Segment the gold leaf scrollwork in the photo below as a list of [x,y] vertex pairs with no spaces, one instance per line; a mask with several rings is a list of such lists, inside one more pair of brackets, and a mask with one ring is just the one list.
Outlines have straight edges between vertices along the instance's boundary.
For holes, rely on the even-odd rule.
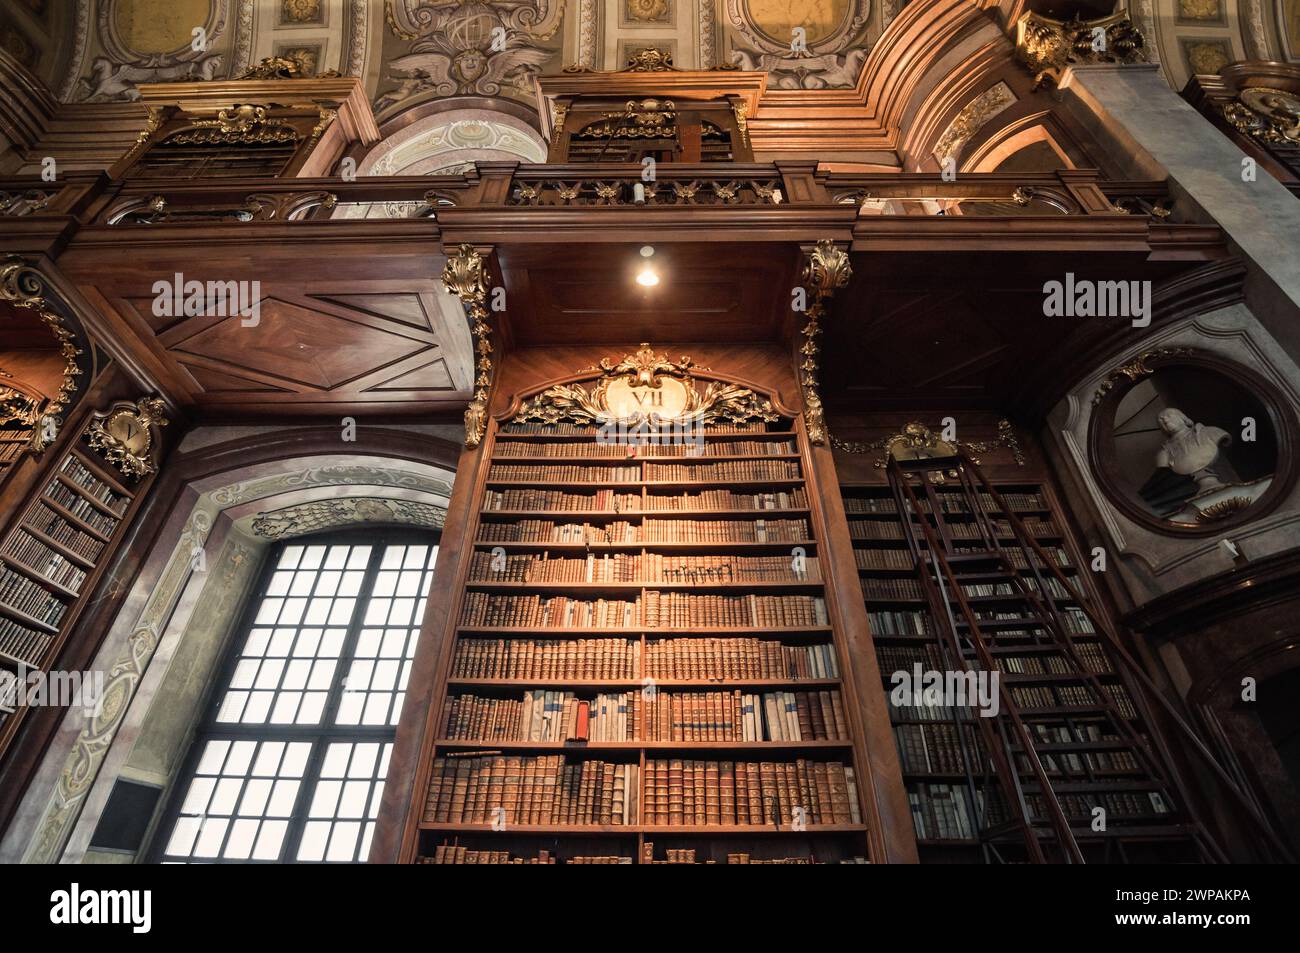
[[1144,351],[1132,360],[1109,371],[1094,394],[1092,405],[1097,405],[1122,381],[1136,381],[1155,372],[1148,362],[1157,359],[1165,359],[1193,354],[1194,349],[1186,347],[1166,347]]
[[487,413],[494,368],[492,357],[491,327],[488,322],[489,314],[485,306],[487,291],[487,272],[485,260],[472,244],[463,243],[448,258],[442,274],[442,280],[448,291],[460,299],[470,322],[476,356],[474,394],[464,414],[465,430],[465,446],[471,450],[479,446],[486,430]]
[[1025,457],[1014,429],[1008,420],[1002,419],[997,422],[998,438],[992,441],[972,441],[946,440],[938,433],[919,421],[909,421],[896,434],[874,441],[847,441],[832,436],[832,446],[844,452],[855,454],[864,454],[880,451],[880,456],[873,463],[874,469],[885,469],[890,459],[910,460],[951,457],[963,451],[970,455],[973,463],[979,466],[980,460],[974,455],[988,453],[1003,447],[1010,450],[1017,465],[1025,466]]
[[827,439],[824,411],[819,392],[818,338],[821,330],[820,320],[824,317],[826,303],[835,292],[848,284],[852,271],[847,252],[829,240],[821,240],[808,254],[801,276],[805,292],[808,296],[805,325],[802,330],[803,340],[799,348],[802,359],[799,365],[800,383],[805,405],[804,420],[809,439],[815,444],[824,444]]
[[[599,373],[600,377],[589,388],[579,384],[555,385],[535,395],[520,408],[514,419],[516,423],[535,422],[551,425],[564,421],[597,426],[620,424],[634,427],[640,425],[666,425],[686,429],[720,422],[739,423],[753,420],[776,421],[779,416],[769,400],[740,385],[712,380],[700,391],[692,372],[696,370],[709,370],[695,364],[687,355],[674,362],[644,342],[637,351],[617,361],[606,358],[578,374]],[[623,380],[632,386],[656,389],[662,386],[661,374],[669,376],[684,384],[685,400],[681,409],[671,416],[661,417],[654,413],[619,416],[608,404],[609,388],[615,381]]]
[[43,450],[48,442],[44,436],[44,428],[39,426],[41,419],[48,418],[57,421],[59,413],[68,406],[78,387],[76,378],[83,374],[77,359],[84,352],[75,344],[75,336],[59,314],[52,310],[46,297],[46,285],[44,277],[20,257],[12,256],[0,261],[0,298],[16,306],[34,311],[54,337],[64,362],[62,382],[59,390],[30,422],[34,429],[31,446],[35,451]]
[[155,438],[158,429],[168,424],[165,405],[161,399],[154,397],[145,397],[134,403],[117,404],[106,413],[95,415],[86,431],[86,439],[91,448],[100,452],[107,461],[127,476],[138,479],[157,470]]

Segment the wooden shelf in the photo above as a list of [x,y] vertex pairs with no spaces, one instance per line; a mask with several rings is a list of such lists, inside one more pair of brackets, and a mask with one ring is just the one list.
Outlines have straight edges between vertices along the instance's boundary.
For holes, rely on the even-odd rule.
[[629,511],[595,510],[500,510],[485,509],[478,512],[481,517],[501,517],[503,521],[522,519],[580,519],[585,521],[604,519],[632,522],[646,518],[661,519],[692,519],[765,518],[769,516],[776,518],[807,516],[811,511],[806,508],[731,510],[721,509],[695,510],[643,510]]
[[800,460],[800,455],[796,453],[761,453],[757,454],[684,455],[680,456],[646,455],[635,454],[628,456],[594,455],[550,456],[491,456],[492,465],[538,465],[597,464],[622,465],[637,463],[688,465],[741,460]]
[[0,612],[12,619],[27,626],[52,635],[58,633],[58,626],[45,622],[25,612],[4,603],[0,601]]
[[[499,548],[511,554],[549,553],[558,558],[593,555],[678,553],[723,559],[745,555],[787,555],[798,546],[812,559],[818,556],[817,539],[746,540],[496,541],[481,539],[480,526],[497,529],[510,522],[551,521],[558,525],[589,523],[596,527],[625,522],[638,527],[655,520],[666,526],[662,536],[684,532],[683,522],[706,520],[752,525],[758,521],[802,520],[810,537],[819,536],[812,505],[769,509],[644,509],[645,502],[715,488],[742,495],[805,487],[805,475],[758,479],[607,479],[610,475],[597,468],[590,479],[540,480],[496,479],[486,467],[475,490],[479,506],[470,516],[468,552],[482,560],[482,553]],[[456,752],[551,756],[643,766],[648,759],[675,758],[724,761],[839,763],[854,769],[860,809],[870,796],[869,771],[863,767],[860,740],[754,741],[722,740],[531,741],[427,738],[424,757]],[[494,429],[486,444],[563,442],[567,455],[491,456],[490,466],[628,466],[644,464],[686,467],[676,473],[699,477],[699,468],[731,460],[797,461],[803,471],[804,435],[793,430],[712,435],[710,449],[719,452],[696,456],[655,454],[653,446],[641,447],[631,457],[583,453],[581,444],[595,435],[506,434]],[[828,585],[821,568],[814,578],[762,578],[751,581],[683,577],[658,581],[575,581],[472,578],[464,570],[457,595],[551,596],[631,598],[645,592],[821,597]],[[737,850],[749,849],[744,838],[831,837],[843,840],[843,857],[868,855],[865,824],[815,825],[797,833],[784,825],[509,825],[495,832],[492,825],[422,821],[419,831],[447,835],[484,833],[506,843],[512,835],[579,839],[587,836],[641,839],[652,835],[681,836],[703,841],[733,839]],[[847,663],[830,624],[795,626],[718,625],[656,628],[644,625],[600,628],[452,625],[456,647],[465,639],[539,640],[608,638],[631,642],[678,638],[752,638],[794,646],[830,644],[841,671]],[[534,688],[571,692],[584,699],[604,691],[636,691],[647,685],[648,677],[584,678],[468,678],[444,674],[436,714],[449,696],[472,694],[493,699],[517,699]],[[590,496],[598,488],[634,495],[635,509],[484,509],[487,493],[513,487]],[[652,677],[656,690],[725,693],[740,691],[851,691],[840,678],[735,678],[673,679]],[[789,442],[791,453],[726,454],[727,441]],[[640,662],[601,671],[625,671],[646,665],[644,650]],[[640,843],[627,853],[640,863]],[[453,619],[465,619],[461,605],[455,605]],[[851,695],[844,698],[846,710],[853,712]],[[764,791],[774,781],[763,774]],[[576,666],[568,671],[597,671]]]
[[449,748],[471,750],[523,750],[550,753],[609,753],[649,751],[741,751],[745,752],[823,750],[847,749],[852,747],[851,741],[844,739],[793,741],[650,741],[641,740],[621,741],[522,741],[437,739],[434,743],[438,749]]
[[547,550],[554,549],[569,551],[606,551],[635,550],[701,552],[726,554],[734,550],[780,549],[788,551],[796,546],[812,551],[817,545],[814,540],[802,540],[759,542],[685,542],[589,543],[579,542],[567,543],[545,542],[493,542],[478,540],[473,545],[480,548],[531,549]]
[[525,690],[533,688],[548,688],[560,690],[607,689],[640,690],[646,688],[648,678],[657,690],[682,688],[699,689],[773,688],[808,689],[835,687],[840,685],[840,678],[808,679],[740,679],[696,680],[664,679],[648,675],[641,679],[601,680],[546,679],[499,679],[465,678],[453,676],[448,681],[448,686],[456,688],[505,688]]
[[[550,434],[523,434],[498,431],[495,437],[494,446],[502,443],[517,442],[552,442],[585,441],[594,439],[599,435],[595,432],[584,434],[564,434],[560,433]],[[797,435],[791,430],[783,431],[754,431],[731,433],[696,432],[691,434],[692,439],[698,436],[709,442],[725,442],[731,440],[756,440],[776,438],[791,438]],[[642,445],[654,446],[654,442]],[[669,430],[664,436],[673,434]]]
[[508,825],[499,831],[489,823],[456,823],[422,821],[419,825],[420,830],[453,833],[535,834],[573,836],[635,836],[639,834],[684,835],[704,837],[761,835],[804,836],[811,834],[866,833],[866,825],[854,824],[807,825],[805,829],[797,831],[787,827],[778,828],[772,825]]
[[14,558],[7,555],[0,554],[0,561],[21,574],[50,589],[59,595],[75,600],[78,596],[77,592],[44,576],[36,569]]
[[637,637],[643,635],[648,637],[671,636],[703,636],[726,635],[751,636],[809,634],[829,635],[834,630],[829,626],[759,627],[710,627],[700,626],[684,628],[653,628],[644,626],[624,628],[562,628],[516,627],[462,626],[456,628],[457,634],[518,634],[536,637],[593,636],[614,636]]
[[528,592],[533,590],[562,593],[571,591],[584,592],[612,591],[617,592],[639,592],[643,590],[664,591],[687,591],[772,590],[823,589],[824,583],[819,580],[801,580],[754,582],[660,582],[656,581],[634,582],[495,582],[479,580],[468,580],[466,585],[476,590],[487,590],[507,592]]
[[[74,491],[78,495],[105,514],[119,521],[122,517],[122,513],[114,509],[108,504],[93,496],[90,491],[83,487],[65,474],[60,472],[55,474],[57,480]],[[129,505],[130,498],[126,498]]]
[[84,522],[81,518],[76,516],[63,506],[52,499],[42,497],[40,501],[41,505],[47,506],[71,524],[75,528],[106,544],[110,540],[108,535]]
[[20,528],[27,533],[37,539],[50,548],[61,554],[74,563],[89,571],[94,569],[94,562],[72,550],[64,544],[57,541],[35,528],[25,524],[20,524]]
[[534,489],[552,489],[585,490],[593,488],[627,488],[650,487],[677,488],[709,487],[716,488],[782,486],[802,484],[806,481],[802,477],[777,478],[757,480],[738,480],[722,478],[698,481],[623,480],[615,481],[593,480],[589,482],[558,481],[514,480],[495,479],[489,476],[485,482],[486,486],[507,486]]

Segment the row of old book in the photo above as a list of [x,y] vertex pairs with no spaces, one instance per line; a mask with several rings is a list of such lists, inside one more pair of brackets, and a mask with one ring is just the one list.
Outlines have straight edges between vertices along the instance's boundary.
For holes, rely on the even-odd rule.
[[[1084,685],[1056,685],[1035,687],[1025,686],[1012,686],[1010,690],[1015,704],[1021,708],[1034,709],[1078,708],[1099,708],[1101,703],[1092,689]],[[1126,690],[1121,685],[1106,685],[1105,689],[1115,707],[1124,718],[1136,718],[1136,712]]]
[[752,594],[736,596],[649,590],[643,596],[642,623],[649,628],[731,627],[780,628],[821,627],[829,624],[824,597],[792,594],[767,596]]
[[[435,848],[434,857],[421,856],[416,863],[429,864],[498,864],[521,865],[551,865],[559,863],[555,854],[548,850],[540,849],[535,857],[527,858],[514,856],[505,850],[470,850],[460,844],[444,842]],[[616,855],[575,855],[562,862],[568,864],[632,864],[632,856]]]
[[71,525],[61,516],[43,504],[38,504],[24,519],[24,527],[43,534],[76,554],[91,560],[97,558],[104,546],[103,542]]
[[51,635],[30,628],[14,620],[0,616],[0,654],[33,665],[37,665],[52,640]]
[[557,523],[552,520],[520,520],[512,522],[479,522],[478,541],[483,543],[506,542],[536,543],[541,542],[593,545],[605,545],[639,543],[639,527],[627,521],[618,521],[606,523]]
[[[435,848],[434,856],[421,856],[417,862],[424,864],[498,864],[521,865],[588,864],[614,864],[631,865],[634,857],[627,855],[576,855],[560,862],[551,850],[539,849],[536,856],[527,858],[513,855],[507,850],[471,850],[455,842],[445,841]],[[716,864],[714,859],[698,861],[696,848],[666,848],[663,859],[655,858],[655,843],[646,841],[642,846],[641,864]],[[725,864],[814,864],[820,862],[809,856],[757,858],[747,852],[728,852],[725,860]],[[843,860],[839,863],[866,863],[864,856]]]
[[645,519],[640,527],[639,542],[695,543],[724,543],[747,542],[769,543],[782,542],[804,542],[811,538],[807,519],[712,520],[689,520],[677,519],[667,520]]
[[649,639],[646,643],[646,675],[658,678],[687,680],[732,679],[831,679],[840,677],[834,647],[828,643],[808,645],[786,645],[776,641],[742,637],[707,638]]
[[[1076,670],[1074,662],[1059,654],[1040,654],[1025,656],[999,656],[998,663],[1003,671],[1012,674],[1073,674]],[[1100,644],[1087,642],[1075,642],[1075,648],[1089,672],[1104,674],[1113,672],[1113,668],[1105,652]]]
[[719,441],[692,440],[688,438],[679,442],[559,442],[553,443],[501,440],[497,441],[493,449],[494,457],[510,458],[529,457],[566,458],[604,457],[619,458],[642,457],[692,457],[793,455],[795,450],[791,439],[761,441],[753,440]]
[[974,811],[963,787],[957,784],[931,783],[908,786],[908,796],[916,837],[923,840],[973,840],[977,832],[977,818],[984,808],[984,789],[976,789],[976,796],[979,800],[979,810]]
[[424,817],[425,822],[490,824],[495,830],[504,830],[513,825],[638,825],[639,765],[591,760],[568,760],[562,755],[518,756],[487,752],[435,757]]
[[504,490],[486,490],[483,508],[484,512],[519,511],[629,512],[638,511],[643,507],[640,494],[620,492],[612,489],[599,489],[590,494],[572,493],[558,490],[527,488],[512,488]]
[[66,510],[70,515],[101,535],[110,536],[117,526],[117,518],[104,512],[79,493],[56,478],[50,481],[44,492],[44,497]]
[[793,742],[809,740],[848,740],[848,726],[838,690],[750,693],[736,689],[729,691],[671,692],[658,690],[651,684],[641,690],[598,694],[591,700],[580,698],[572,691],[538,689],[524,692],[522,698],[487,698],[467,694],[451,696],[445,702],[443,715],[444,737],[450,740],[559,742],[564,741],[587,742],[673,741],[690,742]]
[[788,628],[827,626],[829,620],[822,596],[749,594],[734,596],[650,590],[634,599],[579,599],[566,596],[508,595],[471,591],[465,593],[460,624],[467,627],[586,628],[668,628],[725,627]]
[[[559,436],[588,435],[594,439],[604,434],[611,433],[611,429],[604,426],[563,422],[529,422],[515,421],[502,426],[499,432],[503,434],[517,434],[547,436]],[[768,432],[769,427],[767,423],[759,421],[742,423],[710,423],[707,428],[707,434],[743,434]],[[674,437],[682,432],[682,427],[674,425],[658,429],[648,426],[636,430],[631,434],[642,433],[652,438],[659,432]],[[782,429],[778,426],[771,429],[777,430]]]
[[790,762],[757,762],[707,761],[684,759],[646,759],[643,798],[645,823],[649,825],[730,826],[769,826],[795,831],[816,825],[842,825],[862,823],[854,768],[841,762],[825,762],[800,759]]
[[[1138,793],[1110,792],[1100,792],[1091,795],[1071,794],[1057,794],[1056,798],[1066,816],[1072,821],[1090,823],[1096,819],[1095,808],[1102,808],[1108,817],[1128,820],[1151,819],[1161,819],[1170,812],[1170,807],[1159,792],[1154,790]],[[1046,820],[1049,816],[1047,804],[1042,795],[1029,793],[1024,796],[1032,817],[1036,820]]]
[[647,493],[643,507],[647,511],[766,511],[808,508],[808,498],[803,486],[783,490],[752,493],[737,493],[729,489],[706,489],[696,493],[664,494]]
[[[893,496],[873,496],[863,497],[845,495],[844,502],[846,512],[897,515],[897,508]],[[1007,506],[1014,510],[1039,510],[1047,508],[1041,493],[1030,491],[1011,491],[1003,490],[998,492]],[[941,512],[960,514],[970,513],[968,499],[964,493],[937,491]],[[980,493],[981,505],[986,513],[1000,512],[990,494]],[[921,512],[930,512],[931,506],[928,499],[919,499]]]
[[[958,736],[958,725],[941,723],[906,723],[895,725],[893,729],[903,771],[907,773],[952,774],[964,774],[966,769],[966,759],[969,758],[972,772],[981,772],[984,760],[981,754],[983,749],[974,725],[961,725],[965,736]],[[963,757],[963,741],[966,752]]]
[[868,571],[875,570],[911,570],[915,569],[915,563],[909,551],[902,548],[854,548],[854,554],[857,568]]
[[916,578],[900,577],[863,579],[862,585],[865,598],[869,600],[875,600],[920,599],[924,597],[920,582]]
[[130,499],[118,493],[108,484],[96,476],[74,454],[70,454],[61,462],[60,471],[63,476],[70,480],[89,495],[119,515],[125,512]]
[[645,464],[645,479],[649,482],[705,482],[738,481],[742,482],[798,480],[801,476],[799,464],[795,461],[772,459],[746,459],[694,464],[671,464],[649,463]]
[[784,742],[814,740],[848,740],[848,728],[839,690],[749,693],[735,689],[730,691],[674,692],[657,691],[644,693],[642,740],[653,741],[718,742],[728,741],[757,742],[765,741]]
[[608,638],[563,640],[549,639],[501,639],[461,638],[457,643],[452,668],[452,678],[543,680],[602,680],[635,679],[641,676],[641,641]]
[[443,718],[444,738],[454,740],[560,742],[564,741],[595,742],[629,741],[638,737],[641,692],[599,693],[591,700],[579,698],[571,691],[537,689],[524,692],[522,698],[481,697],[470,694],[452,695],[445,700]]
[[79,590],[86,578],[86,572],[66,556],[57,552],[36,538],[24,532],[14,532],[5,543],[3,554],[12,558],[51,582],[69,589]]
[[618,466],[604,465],[568,465],[554,464],[542,465],[492,464],[487,479],[492,482],[537,482],[554,483],[567,482],[637,483],[642,480],[642,469],[639,464]]
[[750,543],[806,542],[810,539],[808,523],[803,519],[774,520],[768,519],[738,520],[663,520],[644,518],[639,524],[624,520],[601,523],[558,523],[553,520],[524,519],[511,522],[480,522],[477,542],[484,543],[512,542],[533,543],[558,543],[592,545],[619,545],[660,542],[675,543]]
[[928,633],[928,615],[918,610],[877,610],[868,613],[870,627],[873,634],[880,636],[922,636]]
[[52,592],[28,577],[15,572],[7,567],[0,566],[0,602],[13,609],[47,624],[57,626],[67,609],[67,604],[56,597]]
[[583,557],[552,556],[550,552],[516,555],[479,551],[471,556],[470,581],[488,583],[550,583],[554,582],[661,583],[719,584],[741,582],[798,582],[818,579],[817,558],[800,554],[795,556],[741,556],[731,555],[681,556],[658,553],[590,553]]
[[[1090,750],[1098,741],[1108,744],[1121,740],[1118,736],[1104,730],[1096,723],[1065,725],[1048,725],[1033,722],[1030,727],[1044,744],[1057,746],[1075,744],[1082,746],[1081,752],[1046,752],[1038,754],[1049,775],[1064,775],[1133,773],[1138,770],[1138,761],[1132,751],[1121,748],[1108,748],[1101,750]],[[1020,765],[1022,771],[1029,766],[1027,762]],[[1018,761],[1024,762],[1023,755],[1017,755]]]
[[452,678],[543,680],[608,680],[648,678],[683,680],[756,679],[831,679],[840,677],[832,644],[786,645],[777,641],[743,637],[650,639],[645,642],[645,666],[641,664],[642,642],[617,639],[489,639],[464,637],[458,641],[452,668]]

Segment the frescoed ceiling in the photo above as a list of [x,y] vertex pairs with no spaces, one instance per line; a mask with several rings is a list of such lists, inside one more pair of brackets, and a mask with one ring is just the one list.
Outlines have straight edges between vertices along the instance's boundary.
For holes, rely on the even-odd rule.
[[[455,96],[510,101],[532,108],[535,77],[574,66],[603,70],[622,68],[631,54],[651,46],[669,52],[678,68],[691,69],[730,65],[768,72],[770,89],[815,90],[850,88],[858,81],[866,55],[908,0],[391,0],[0,0],[0,47],[45,81],[56,98],[68,102],[115,102],[135,99],[137,84],[191,78],[229,78],[270,55],[298,57],[309,75],[330,70],[363,77],[381,123],[414,107]],[[1181,89],[1193,72],[1211,72],[1237,59],[1300,60],[1300,0],[1124,0],[1174,88]]]

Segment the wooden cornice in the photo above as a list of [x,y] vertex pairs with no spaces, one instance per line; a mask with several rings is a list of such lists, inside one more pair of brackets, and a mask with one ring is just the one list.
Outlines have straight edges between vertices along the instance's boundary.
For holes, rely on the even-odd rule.
[[188,113],[204,114],[211,113],[240,104],[275,104],[287,107],[329,105],[338,110],[337,122],[341,123],[349,140],[358,140],[368,145],[378,141],[380,136],[362,80],[356,77],[314,78],[262,80],[228,80],[143,84],[137,87],[143,105],[157,107],[174,107]]

